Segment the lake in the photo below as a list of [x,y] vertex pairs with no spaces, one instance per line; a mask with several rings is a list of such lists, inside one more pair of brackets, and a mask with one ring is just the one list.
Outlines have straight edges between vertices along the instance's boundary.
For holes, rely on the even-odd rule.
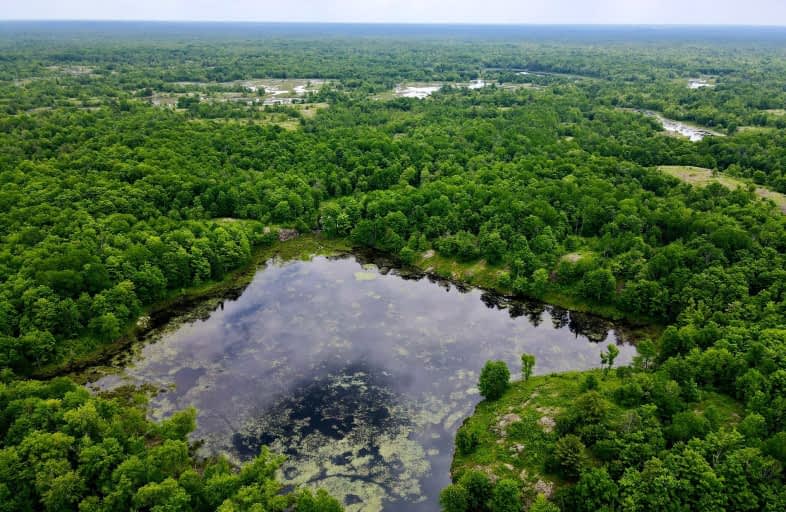
[[199,409],[198,426],[192,439],[203,440],[200,454],[225,453],[237,460],[250,459],[264,444],[289,456],[280,474],[286,485],[302,484],[325,487],[351,510],[378,511],[438,510],[438,491],[448,483],[454,433],[480,399],[476,387],[480,368],[488,358],[506,360],[515,378],[520,372],[520,355],[525,352],[536,355],[535,374],[599,367],[601,351],[611,342],[620,346],[619,365],[629,363],[636,352],[623,330],[602,319],[542,304],[515,302],[478,290],[392,269],[382,260],[350,255],[338,257],[316,257],[309,261],[269,261],[239,296],[207,304],[151,332],[147,340],[113,363],[114,369],[89,385],[105,390],[126,384],[151,384],[160,390],[150,403],[150,415],[157,419],[194,404]]

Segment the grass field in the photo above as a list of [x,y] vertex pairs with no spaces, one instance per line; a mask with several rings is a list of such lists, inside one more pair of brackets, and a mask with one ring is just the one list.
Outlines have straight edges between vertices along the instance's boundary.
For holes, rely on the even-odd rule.
[[[659,166],[658,169],[663,172],[690,184],[697,186],[705,186],[711,183],[718,183],[732,190],[742,187],[747,187],[749,182],[718,173],[714,175],[712,170],[705,168],[686,166]],[[786,215],[786,195],[756,185],[755,193],[762,198],[772,200],[781,211]]]
[[774,127],[758,126],[742,126],[738,128],[738,133],[770,133],[774,132],[778,129]]
[[[222,118],[200,119],[192,119],[188,122],[205,124],[216,123],[239,124],[254,124],[263,126],[270,125],[276,125],[288,131],[294,131],[300,129],[301,126],[299,118],[294,118],[283,112],[261,112],[260,117],[248,118]],[[328,108],[328,103],[306,103],[304,104],[297,104],[287,105],[286,108],[298,111],[304,119],[310,119],[316,116],[319,111]]]

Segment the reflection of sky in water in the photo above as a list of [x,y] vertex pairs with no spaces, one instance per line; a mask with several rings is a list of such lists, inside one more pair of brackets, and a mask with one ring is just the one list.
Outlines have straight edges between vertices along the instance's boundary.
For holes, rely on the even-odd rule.
[[[122,377],[108,376],[97,383],[108,387],[120,382],[152,382],[166,389],[153,400],[153,416],[160,417],[193,404],[199,409],[197,438],[206,439],[206,451],[226,451],[242,458],[255,454],[262,442],[290,455],[282,474],[288,483],[325,486],[354,510],[378,510],[384,502],[386,510],[435,510],[439,489],[448,483],[453,433],[479,400],[475,387],[478,372],[487,359],[505,359],[515,377],[520,371],[519,356],[524,352],[536,354],[536,373],[597,367],[606,344],[617,337],[612,331],[604,343],[594,343],[578,332],[592,324],[593,339],[603,338],[606,325],[593,318],[541,306],[505,304],[506,312],[478,290],[462,293],[455,287],[423,280],[407,280],[360,265],[354,258],[332,259],[319,257],[310,262],[272,264],[258,274],[237,301],[228,301],[206,319],[183,325],[143,348]],[[618,360],[621,365],[631,361],[635,348],[624,343]]]

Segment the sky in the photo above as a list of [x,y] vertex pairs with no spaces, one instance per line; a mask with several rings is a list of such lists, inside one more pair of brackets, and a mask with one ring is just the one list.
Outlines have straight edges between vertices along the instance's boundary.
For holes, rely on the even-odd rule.
[[786,25],[786,0],[477,0],[206,0],[0,0],[0,19],[158,20],[207,21],[336,22],[409,23],[495,23],[518,24],[685,24]]

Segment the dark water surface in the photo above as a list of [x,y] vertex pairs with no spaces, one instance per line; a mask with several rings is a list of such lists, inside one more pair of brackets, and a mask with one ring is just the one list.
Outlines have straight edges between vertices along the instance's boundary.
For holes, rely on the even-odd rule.
[[122,384],[152,383],[163,390],[151,402],[151,415],[158,419],[193,404],[200,410],[194,439],[204,439],[203,453],[224,452],[242,460],[251,457],[265,444],[288,455],[282,477],[286,483],[323,486],[353,510],[375,511],[438,510],[437,493],[448,483],[454,432],[480,399],[475,386],[479,370],[487,359],[505,359],[515,377],[520,371],[519,356],[524,352],[536,354],[536,374],[599,367],[600,353],[610,341],[620,345],[619,365],[628,363],[636,351],[607,321],[549,306],[502,301],[489,294],[423,278],[407,278],[349,256],[338,258],[315,257],[312,261],[270,262],[237,299],[221,303],[210,313],[189,321],[176,321],[149,336],[152,342],[137,346],[126,369],[107,375],[92,384],[105,389]]

